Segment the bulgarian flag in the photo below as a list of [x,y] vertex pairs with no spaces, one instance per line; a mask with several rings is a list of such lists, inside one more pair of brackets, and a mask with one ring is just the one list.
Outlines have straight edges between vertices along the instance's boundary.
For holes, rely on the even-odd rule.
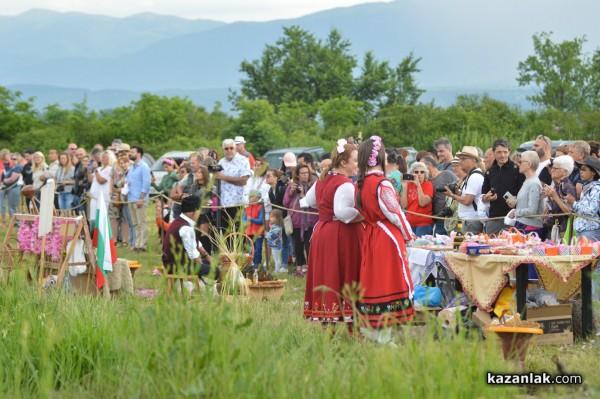
[[97,248],[97,258],[96,285],[98,289],[102,288],[105,283],[105,275],[113,270],[113,265],[117,260],[116,249],[110,225],[106,205],[101,191],[97,200],[97,206],[96,217],[94,225],[93,246]]

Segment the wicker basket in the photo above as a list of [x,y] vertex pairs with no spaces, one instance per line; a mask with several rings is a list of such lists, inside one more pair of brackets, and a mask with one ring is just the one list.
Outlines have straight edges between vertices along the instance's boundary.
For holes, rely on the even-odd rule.
[[285,291],[285,282],[281,281],[266,281],[264,282],[260,282],[257,284],[253,284],[248,286],[249,290],[249,298],[252,300],[280,300],[283,295]]
[[252,265],[254,256],[254,248],[252,240],[249,236],[241,233],[231,233],[224,238],[225,243],[234,236],[241,236],[246,241],[250,244],[250,253],[242,253],[229,251],[228,247],[226,251],[222,251],[220,255],[221,272],[225,273],[228,271],[232,261],[236,263],[240,269],[240,270],[244,271],[248,266]]

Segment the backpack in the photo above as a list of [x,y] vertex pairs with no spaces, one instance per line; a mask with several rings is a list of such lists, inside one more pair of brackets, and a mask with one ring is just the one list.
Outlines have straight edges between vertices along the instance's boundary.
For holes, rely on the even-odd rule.
[[[481,171],[476,168],[472,170],[471,170],[465,179],[463,185],[463,187],[466,187],[468,183],[469,178],[474,174],[478,174],[482,176],[484,176],[483,172]],[[476,199],[474,198],[472,205],[475,211],[479,210],[477,208]]]

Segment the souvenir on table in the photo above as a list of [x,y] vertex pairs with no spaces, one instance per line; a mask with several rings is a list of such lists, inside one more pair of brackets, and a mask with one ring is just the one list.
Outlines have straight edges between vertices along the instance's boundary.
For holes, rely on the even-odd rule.
[[471,241],[467,241],[460,245],[459,251],[464,253],[468,255],[478,256],[479,255],[490,254],[492,253],[490,245],[484,244],[480,244],[476,242]]
[[503,231],[502,236],[506,238],[507,239],[509,243],[513,244],[513,245],[517,243],[522,243],[526,240],[525,239],[524,235],[517,229],[513,227]]
[[559,254],[559,247],[553,242],[549,240],[546,240],[545,247],[545,255],[548,256],[558,256]]
[[576,236],[571,239],[571,244],[577,255],[591,255],[594,251],[594,243],[589,241],[586,237],[579,237],[579,240]]

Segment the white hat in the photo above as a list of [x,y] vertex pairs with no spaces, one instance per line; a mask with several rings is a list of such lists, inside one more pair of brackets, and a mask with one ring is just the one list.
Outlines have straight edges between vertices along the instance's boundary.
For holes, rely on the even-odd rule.
[[246,142],[243,136],[237,136],[234,138],[234,142],[237,144],[245,144]]
[[284,154],[283,158],[283,162],[286,167],[296,167],[297,165],[296,155],[292,152],[288,152]]
[[470,146],[464,146],[462,150],[457,153],[456,152],[456,156],[460,158],[461,156],[465,157],[469,157],[474,159],[478,162],[481,162],[482,160],[479,155],[479,153],[476,147]]

